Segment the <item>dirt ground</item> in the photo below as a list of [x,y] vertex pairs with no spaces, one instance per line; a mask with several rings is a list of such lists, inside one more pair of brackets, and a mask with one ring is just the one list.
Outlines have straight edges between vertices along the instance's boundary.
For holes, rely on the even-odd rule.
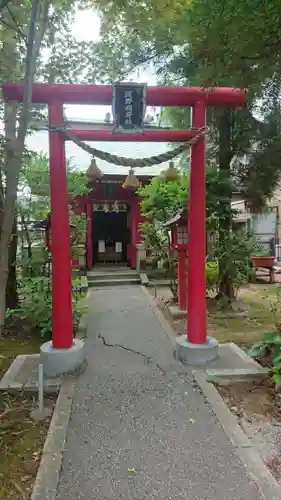
[[258,382],[238,383],[228,386],[216,386],[222,397],[231,411],[236,417],[242,429],[251,440],[251,443],[256,447],[265,463],[277,481],[281,484],[281,412],[279,404],[280,396],[276,394],[272,381],[268,378]]
[[[30,411],[36,406],[36,396],[24,393],[13,395],[6,393],[0,393],[0,447],[1,451],[0,458],[0,496],[1,500],[20,500],[29,498],[40,462],[41,452],[48,430],[50,422],[50,417],[43,422],[36,422],[30,418]],[[57,396],[53,395],[45,399],[46,405],[53,411]]]
[[[12,395],[6,392],[0,392],[0,500],[20,500],[29,498],[40,461],[41,451],[49,428],[50,418],[42,422],[34,422],[30,417],[30,413],[36,404],[36,395],[23,394]],[[33,332],[22,322],[8,321],[3,335],[0,339],[0,379],[18,354],[30,354],[38,352],[41,340],[38,332]],[[53,410],[56,400],[55,395],[46,400],[46,404]]]

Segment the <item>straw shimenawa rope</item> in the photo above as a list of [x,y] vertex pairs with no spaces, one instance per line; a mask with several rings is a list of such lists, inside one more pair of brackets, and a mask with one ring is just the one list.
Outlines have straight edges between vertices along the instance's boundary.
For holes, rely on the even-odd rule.
[[107,162],[126,167],[141,168],[160,164],[171,160],[180,154],[193,144],[197,142],[202,136],[206,135],[207,131],[206,126],[199,129],[192,129],[197,133],[194,137],[185,143],[178,146],[171,150],[164,153],[146,158],[136,158],[138,159],[117,156],[100,150],[89,145],[75,136],[67,126],[67,125],[62,126],[64,127],[48,126],[49,130],[52,131],[62,132],[66,137],[91,155]]

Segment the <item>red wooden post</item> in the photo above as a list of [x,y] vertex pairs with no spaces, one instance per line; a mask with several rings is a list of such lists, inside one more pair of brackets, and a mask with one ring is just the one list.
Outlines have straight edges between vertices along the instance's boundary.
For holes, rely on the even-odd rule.
[[93,206],[92,201],[88,196],[87,201],[87,206],[86,204],[87,212],[87,231],[86,235],[87,255],[87,269],[91,269],[93,265],[93,253],[92,232],[92,214]]
[[[187,320],[187,338],[188,342],[196,344],[204,344],[206,341],[206,279],[205,260],[206,238],[206,219],[205,215],[206,201],[206,163],[205,136],[202,136],[197,143],[192,146],[191,151],[190,181],[189,188],[189,205],[188,212],[189,216],[188,225],[188,297]],[[193,107],[192,120],[192,127],[199,128],[206,126],[206,105],[204,101],[200,100],[195,103]]]
[[131,207],[131,217],[130,222],[131,226],[131,240],[130,244],[131,248],[130,254],[131,260],[131,268],[134,269],[136,268],[136,254],[137,234],[137,215],[136,210],[137,208],[135,200]]
[[[68,197],[66,171],[65,146],[63,137],[60,132],[49,132],[50,177],[51,207],[51,225],[52,247],[52,344],[54,348],[70,348],[73,343],[72,302],[72,286],[71,273],[70,250],[69,218],[68,213]],[[60,126],[63,122],[63,108],[61,102],[54,102],[49,105],[49,124]]]
[[187,301],[186,274],[186,253],[185,249],[180,249],[178,252],[178,300],[179,308],[182,310],[186,310],[187,305]]

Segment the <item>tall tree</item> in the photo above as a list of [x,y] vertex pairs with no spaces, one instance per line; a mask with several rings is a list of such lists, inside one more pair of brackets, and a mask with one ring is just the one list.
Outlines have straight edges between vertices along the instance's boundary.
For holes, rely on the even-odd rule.
[[0,336],[4,325],[5,297],[9,265],[9,250],[11,245],[20,171],[25,148],[25,139],[29,129],[30,120],[36,118],[43,111],[38,107],[34,109],[31,105],[31,90],[33,81],[87,81],[93,74],[94,57],[91,44],[78,43],[70,34],[70,25],[77,6],[82,8],[89,5],[89,0],[36,0],[20,2],[16,0],[2,3],[0,15],[1,33],[1,67],[0,71],[1,81],[15,82],[24,80],[24,99],[21,106],[14,102],[0,103],[0,117],[4,119],[5,125],[5,134],[1,141],[0,192]]
[[[246,109],[234,111],[230,116],[227,110],[208,112],[209,140],[209,159],[219,166],[222,176],[232,177],[249,201],[253,210],[261,210],[276,187],[281,173],[281,142],[278,125],[281,121],[279,106],[280,86],[280,72],[281,26],[277,0],[269,0],[265,6],[262,2],[246,0],[231,1],[226,4],[221,0],[183,0],[175,1],[145,0],[140,4],[134,0],[127,2],[97,0],[103,19],[103,38],[100,45],[105,54],[104,63],[110,62],[109,52],[118,54],[117,60],[121,66],[119,71],[122,76],[130,68],[140,64],[153,62],[162,83],[181,84],[239,86],[248,88],[248,104]],[[228,216],[221,219],[220,237],[227,249],[230,241],[231,217],[230,203],[231,193],[231,182],[227,182],[219,195],[221,208]],[[191,119],[185,110],[168,110],[168,117],[172,123],[187,127]],[[221,294],[225,293],[231,298],[233,294],[230,277],[226,271],[229,266],[221,260]],[[258,99],[262,99],[264,109],[257,119],[256,106]],[[246,153],[248,160],[246,165],[234,160]],[[126,47],[120,60],[120,47]],[[118,23],[118,29],[111,28]]]

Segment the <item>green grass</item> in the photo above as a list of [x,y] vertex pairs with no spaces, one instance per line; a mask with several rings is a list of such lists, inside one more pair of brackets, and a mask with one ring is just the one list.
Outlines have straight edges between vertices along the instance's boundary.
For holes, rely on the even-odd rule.
[[[276,297],[276,289],[278,285],[258,285],[254,284],[241,289],[238,297],[239,301],[247,311],[247,316],[240,316],[233,317],[228,314],[223,314],[218,308],[216,303],[211,298],[208,302],[208,334],[215,337],[220,343],[229,342],[234,342],[238,345],[247,350],[252,344],[258,341],[263,337],[264,333],[272,331],[275,329],[273,316],[270,307],[270,302],[274,301]],[[167,310],[166,306],[171,298],[171,291],[166,287],[157,287],[157,303],[164,313],[166,318],[170,323],[174,330],[177,336],[186,330],[185,319],[172,320],[170,315]],[[280,324],[281,322],[281,300],[280,302]],[[151,290],[151,294],[154,295]]]
[[17,355],[39,353],[40,346],[42,342],[39,333],[34,334],[25,326],[23,322],[17,321],[15,322],[9,321],[6,327],[2,338],[0,338],[0,377],[3,375]]
[[[240,291],[239,297],[246,309],[248,313],[246,317],[222,317],[209,313],[208,316],[208,333],[215,336],[219,342],[230,342],[232,341],[245,348],[249,347],[254,343],[260,340],[265,332],[274,331],[274,319],[270,307],[270,302],[275,300],[276,294],[275,286],[264,286],[252,285],[247,288]],[[280,322],[281,320],[281,310],[280,312]]]

